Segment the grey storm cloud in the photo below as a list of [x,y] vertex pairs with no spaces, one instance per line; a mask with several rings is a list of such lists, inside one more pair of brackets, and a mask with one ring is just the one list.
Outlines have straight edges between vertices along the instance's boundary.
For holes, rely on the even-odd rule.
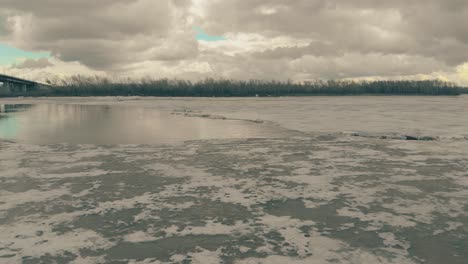
[[137,62],[144,60],[175,60],[183,58],[197,56],[197,42],[192,36],[187,23],[183,21],[186,17],[187,7],[183,1],[157,0],[102,0],[98,1],[90,0],[71,1],[67,0],[40,0],[36,1],[22,0],[0,0],[0,13],[9,18],[7,28],[11,36],[25,49],[50,51],[52,55],[64,61],[78,61],[92,68],[109,70],[120,65]]
[[[295,1],[281,0],[266,1],[260,0],[243,1],[233,0],[223,0],[209,6],[205,20],[206,27],[218,32],[226,31],[239,32],[261,32],[270,36],[286,35],[298,37],[310,38],[317,42],[323,42],[324,52],[328,52],[331,44],[335,49],[352,52],[419,55],[427,57],[432,57],[450,64],[455,65],[468,60],[468,31],[466,27],[468,23],[468,2],[464,0],[414,0],[410,1],[350,0],[299,0]],[[302,49],[313,54],[320,53],[321,49]],[[220,12],[216,10],[235,10],[232,12]],[[297,48],[292,48],[291,53],[297,52]]]
[[[456,67],[468,61],[468,0],[395,0],[391,1],[371,0],[193,0],[80,0],[0,0],[0,15],[4,21],[4,39],[10,39],[24,49],[49,51],[53,56],[63,61],[77,61],[93,69],[108,71],[118,71],[143,62],[153,62],[159,65],[182,65],[193,61],[209,64],[211,71],[202,74],[227,78],[344,78],[371,76],[399,76],[423,74],[438,72],[454,72]],[[236,47],[249,44],[247,40],[239,40],[242,35],[262,36],[265,44],[228,55],[229,46],[218,48],[201,48],[199,42],[195,39],[194,26],[198,26],[211,34],[229,36],[226,41],[240,41]],[[285,45],[268,45],[272,39],[285,39]]]

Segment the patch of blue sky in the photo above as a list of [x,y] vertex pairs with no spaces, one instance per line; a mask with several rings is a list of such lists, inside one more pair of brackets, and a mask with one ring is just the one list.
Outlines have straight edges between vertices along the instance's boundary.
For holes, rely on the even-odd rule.
[[46,52],[34,52],[26,51],[4,44],[0,44],[0,65],[10,65],[18,62],[23,59],[31,59],[48,58],[50,57],[50,53]]
[[194,28],[197,32],[196,39],[198,40],[211,42],[218,41],[222,41],[227,39],[223,36],[216,36],[208,35],[202,28],[198,27],[194,27]]

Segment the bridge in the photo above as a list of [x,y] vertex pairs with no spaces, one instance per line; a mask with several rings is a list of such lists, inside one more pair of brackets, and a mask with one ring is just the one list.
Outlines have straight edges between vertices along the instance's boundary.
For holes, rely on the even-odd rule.
[[27,80],[8,75],[0,74],[0,95],[11,95],[25,93],[31,90],[36,89],[39,87],[39,83],[32,81]]

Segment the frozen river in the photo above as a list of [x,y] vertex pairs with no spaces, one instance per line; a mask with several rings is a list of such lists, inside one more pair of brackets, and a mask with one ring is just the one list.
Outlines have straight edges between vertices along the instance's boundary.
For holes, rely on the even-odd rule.
[[[468,96],[456,97],[341,97],[209,99],[191,98],[78,98],[0,99],[0,263],[209,263],[468,263]],[[433,137],[432,141],[407,141],[404,136]]]

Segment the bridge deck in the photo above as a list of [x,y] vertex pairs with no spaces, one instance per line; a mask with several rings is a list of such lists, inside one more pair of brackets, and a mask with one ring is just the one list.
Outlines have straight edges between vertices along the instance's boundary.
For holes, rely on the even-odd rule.
[[38,84],[36,82],[23,79],[12,76],[1,74],[0,75],[0,82],[5,82],[9,83],[27,85],[34,85]]

